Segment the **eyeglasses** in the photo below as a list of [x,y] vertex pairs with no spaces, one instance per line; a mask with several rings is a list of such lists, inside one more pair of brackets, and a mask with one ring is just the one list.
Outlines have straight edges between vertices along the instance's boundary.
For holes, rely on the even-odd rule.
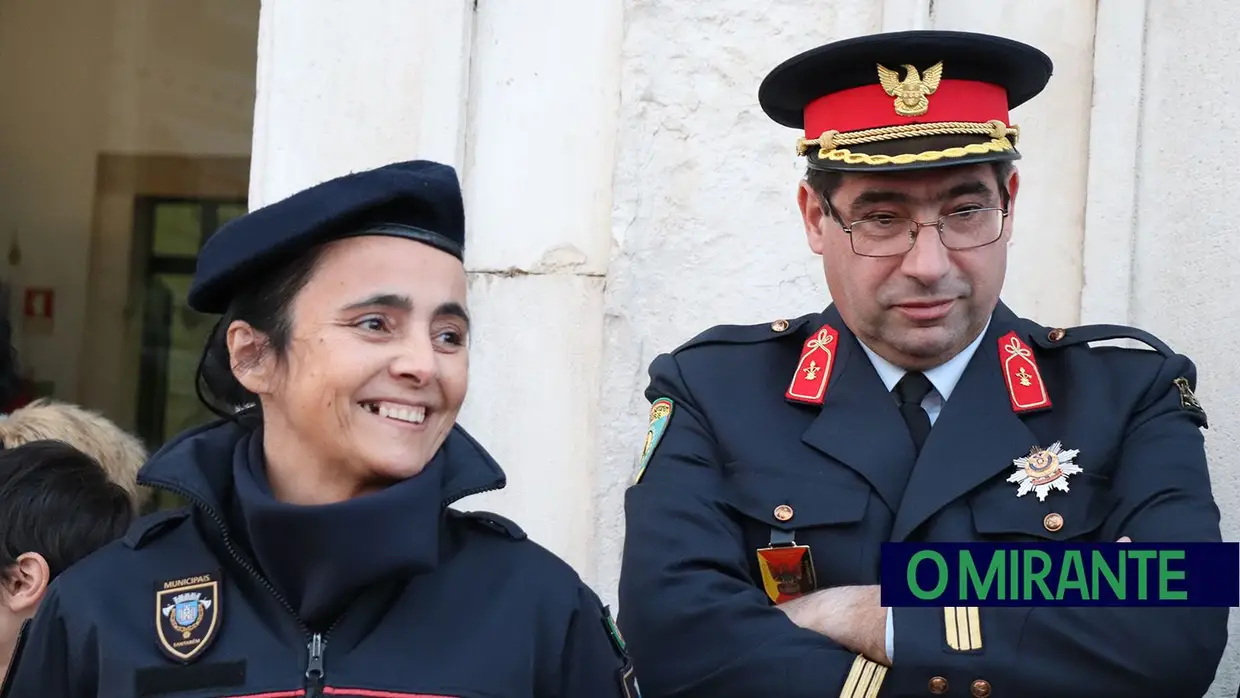
[[846,224],[840,219],[832,205],[829,212],[848,236],[854,253],[865,257],[887,257],[903,255],[913,248],[920,230],[924,227],[935,227],[945,248],[956,251],[978,248],[994,243],[1002,236],[1004,221],[1008,214],[1007,208],[982,208],[965,210],[943,216],[934,222],[924,223],[905,218],[879,217],[865,219]]

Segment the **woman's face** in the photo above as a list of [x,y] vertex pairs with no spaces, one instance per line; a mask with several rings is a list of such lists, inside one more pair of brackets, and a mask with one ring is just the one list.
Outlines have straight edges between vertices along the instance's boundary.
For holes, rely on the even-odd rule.
[[[228,334],[234,365],[245,365],[247,352],[260,358],[237,374],[243,385],[260,397],[264,416],[264,445],[273,488],[289,490],[290,499],[336,502],[418,474],[441,446],[456,419],[466,394],[468,375],[466,276],[460,260],[429,246],[399,237],[366,236],[339,240],[326,247],[316,268],[290,307],[290,340],[283,356],[262,347],[263,338],[243,323],[234,323]],[[275,482],[282,471],[303,485]]]

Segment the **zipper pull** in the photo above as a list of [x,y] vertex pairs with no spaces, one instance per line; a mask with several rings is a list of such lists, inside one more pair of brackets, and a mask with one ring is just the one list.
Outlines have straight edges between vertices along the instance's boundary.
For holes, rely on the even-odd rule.
[[305,674],[306,684],[306,694],[308,698],[321,696],[324,683],[324,644],[321,634],[314,633],[308,645],[308,662]]

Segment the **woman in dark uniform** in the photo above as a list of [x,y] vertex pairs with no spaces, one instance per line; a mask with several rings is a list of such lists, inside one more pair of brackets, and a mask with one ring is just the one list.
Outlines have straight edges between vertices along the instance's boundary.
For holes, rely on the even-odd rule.
[[199,370],[200,396],[225,419],[180,436],[152,456],[139,482],[183,496],[192,506],[144,518],[122,539],[59,576],[19,645],[4,697],[206,696],[399,698],[415,696],[637,698],[632,668],[609,614],[568,565],[526,538],[516,525],[493,514],[459,512],[449,506],[465,496],[504,487],[505,477],[490,455],[455,423],[467,390],[470,326],[463,259],[464,216],[458,180],[452,168],[420,160],[337,178],[243,217],[222,228],[203,249],[188,303],[198,312],[222,313]]

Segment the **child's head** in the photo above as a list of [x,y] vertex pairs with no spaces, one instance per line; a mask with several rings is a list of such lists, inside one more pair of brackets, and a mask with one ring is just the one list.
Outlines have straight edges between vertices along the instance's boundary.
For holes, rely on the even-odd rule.
[[15,448],[0,450],[0,679],[22,622],[33,615],[52,580],[75,562],[123,535],[135,515],[130,494],[112,480],[90,456],[63,442],[46,440],[30,442]]
[[7,448],[13,448],[29,442],[41,440],[57,440],[71,445],[96,460],[110,478],[128,492],[135,509],[140,509],[149,496],[149,491],[137,485],[136,476],[146,458],[145,449],[138,439],[103,416],[73,404],[41,399],[15,411],[0,420],[0,444]]

